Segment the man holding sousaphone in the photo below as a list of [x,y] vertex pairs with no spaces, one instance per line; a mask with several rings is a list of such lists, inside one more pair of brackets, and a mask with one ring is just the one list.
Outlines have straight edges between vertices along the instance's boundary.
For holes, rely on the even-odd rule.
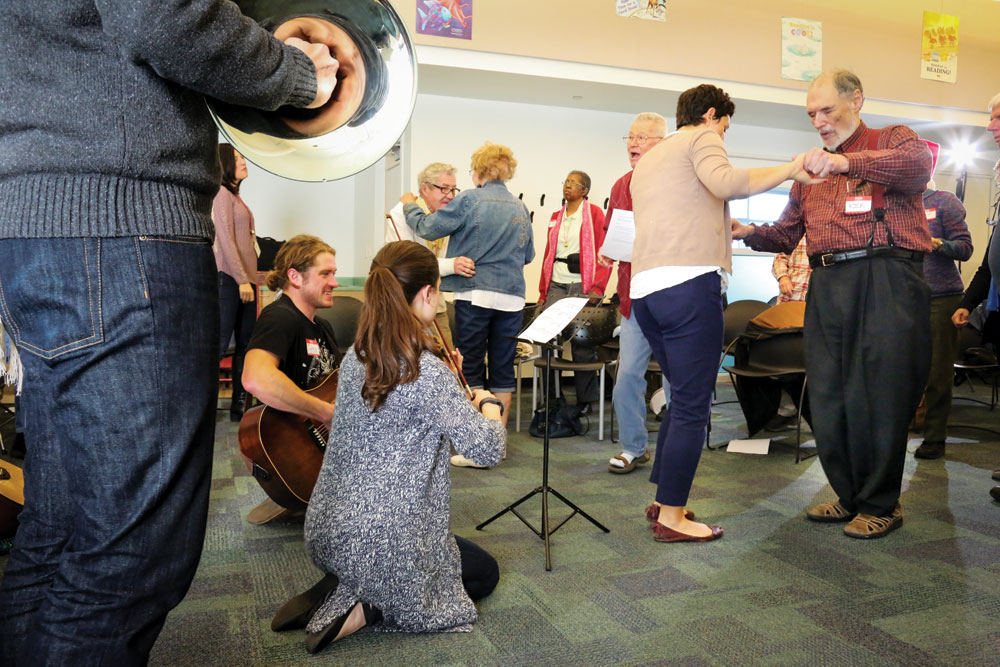
[[251,523],[264,523],[303,514],[319,471],[334,409],[333,402],[337,385],[335,372],[341,357],[331,325],[316,313],[317,309],[332,306],[333,290],[337,288],[335,250],[316,236],[299,235],[288,240],[277,253],[274,270],[267,275],[267,286],[273,290],[281,290],[281,296],[261,311],[249,343],[242,377],[245,389],[265,404],[246,412],[240,426],[240,446],[253,475],[270,496],[247,516]]
[[5,0],[0,31],[0,283],[3,321],[22,363],[27,452],[24,467],[26,496],[16,543],[5,568],[0,596],[0,664],[144,665],[168,613],[185,596],[198,564],[205,532],[211,475],[217,371],[218,299],[210,211],[220,178],[216,131],[204,97],[266,109],[325,107],[337,85],[338,66],[327,45],[292,36],[280,42],[225,0],[192,2],[63,0],[56,2]]

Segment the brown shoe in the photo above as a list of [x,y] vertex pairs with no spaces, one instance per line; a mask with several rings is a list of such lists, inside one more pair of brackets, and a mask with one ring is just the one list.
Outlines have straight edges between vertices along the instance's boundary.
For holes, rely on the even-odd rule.
[[833,502],[820,504],[809,508],[806,512],[807,518],[813,521],[830,523],[850,521],[856,514],[856,512],[850,512],[837,501]]
[[724,532],[721,526],[715,525],[708,526],[713,532],[707,536],[695,536],[682,533],[657,522],[653,526],[653,530],[654,540],[660,542],[705,542],[715,540],[721,538]]
[[885,516],[876,516],[860,513],[845,527],[844,532],[849,537],[860,539],[874,539],[883,537],[903,524],[903,511],[898,503],[892,513]]

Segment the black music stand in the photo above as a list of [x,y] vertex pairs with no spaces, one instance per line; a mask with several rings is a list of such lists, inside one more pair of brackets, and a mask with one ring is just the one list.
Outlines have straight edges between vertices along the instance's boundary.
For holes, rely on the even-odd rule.
[[[512,513],[540,538],[544,541],[545,571],[551,571],[550,536],[578,513],[606,533],[611,531],[557,491],[549,486],[548,480],[549,460],[549,433],[548,429],[549,407],[549,384],[552,371],[551,364],[553,351],[560,349],[560,346],[551,342],[542,343],[532,340],[514,337],[513,340],[541,346],[545,362],[545,374],[543,380],[544,404],[542,484],[533,490],[488,519],[476,526],[476,530],[480,530],[508,512]],[[536,528],[517,510],[518,506],[538,493],[542,494],[542,507],[541,528]],[[574,511],[551,530],[549,527],[548,498],[549,492]]]

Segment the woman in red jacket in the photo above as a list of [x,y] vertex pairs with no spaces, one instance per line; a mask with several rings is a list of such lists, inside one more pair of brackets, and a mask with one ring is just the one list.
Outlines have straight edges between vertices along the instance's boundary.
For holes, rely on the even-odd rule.
[[[603,299],[611,269],[601,265],[596,258],[604,239],[604,214],[600,208],[586,200],[591,184],[591,178],[583,171],[571,171],[563,183],[564,206],[553,214],[550,220],[539,288],[539,307],[569,296],[588,296],[594,304]],[[598,399],[598,386],[596,372],[575,372],[577,404],[582,414],[589,414],[591,402]],[[574,344],[572,348],[573,359],[577,361],[597,361],[597,348]]]

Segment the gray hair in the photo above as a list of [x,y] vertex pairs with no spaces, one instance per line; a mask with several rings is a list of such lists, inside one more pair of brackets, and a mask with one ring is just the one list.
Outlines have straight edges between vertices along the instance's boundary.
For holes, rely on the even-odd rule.
[[993,96],[993,97],[988,104],[987,109],[991,110],[999,105],[1000,105],[1000,92]]
[[438,162],[433,162],[425,167],[417,176],[417,181],[418,187],[425,183],[432,183],[438,177],[443,174],[454,176],[458,170],[455,167],[449,164]]
[[661,115],[654,112],[643,112],[636,115],[633,121],[633,124],[637,122],[643,121],[655,123],[657,126],[661,127],[663,132],[667,133],[667,120]]
[[860,78],[855,74],[848,70],[840,68],[835,68],[823,72],[812,81],[810,85],[810,89],[823,82],[829,81],[834,85],[837,92],[841,97],[847,97],[852,96],[855,90],[861,93],[863,99],[864,95],[863,87]]

